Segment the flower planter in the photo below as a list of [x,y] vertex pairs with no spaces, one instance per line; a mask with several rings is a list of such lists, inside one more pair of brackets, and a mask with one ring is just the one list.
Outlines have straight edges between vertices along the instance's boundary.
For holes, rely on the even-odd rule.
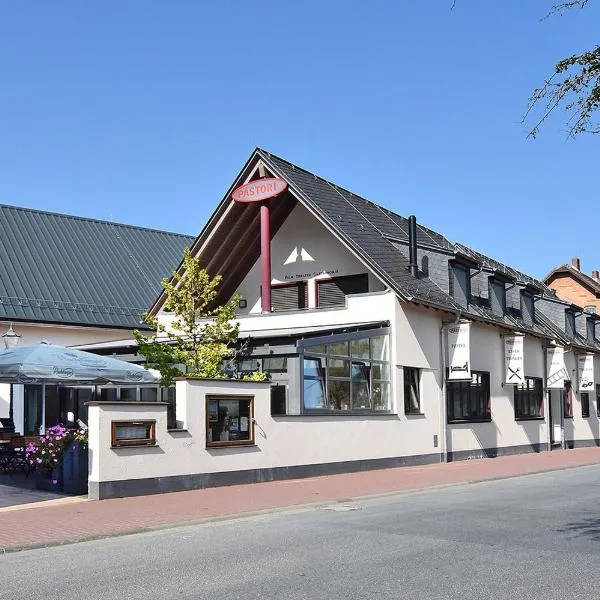
[[60,468],[50,470],[36,470],[36,488],[42,490],[54,492],[62,492],[63,488],[62,473]]

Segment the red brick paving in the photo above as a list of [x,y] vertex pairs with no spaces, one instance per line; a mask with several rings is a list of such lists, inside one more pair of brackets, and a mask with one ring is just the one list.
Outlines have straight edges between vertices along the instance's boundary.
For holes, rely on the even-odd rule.
[[374,495],[411,491],[440,486],[489,480],[600,463],[600,447],[511,456],[492,459],[473,460],[416,467],[405,467],[302,479],[233,486],[138,497],[48,505],[0,512],[0,548],[7,551],[138,531],[146,529],[309,504],[330,502]]

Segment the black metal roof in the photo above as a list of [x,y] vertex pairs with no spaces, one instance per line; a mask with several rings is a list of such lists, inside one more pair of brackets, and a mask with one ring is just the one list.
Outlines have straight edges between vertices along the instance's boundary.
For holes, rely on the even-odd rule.
[[140,326],[140,318],[161,291],[161,279],[171,274],[181,260],[184,248],[190,246],[195,238],[179,234],[103,221],[0,204],[0,320],[26,321],[93,326],[133,328]]
[[[328,226],[342,239],[403,299],[452,312],[460,312],[461,315],[516,331],[525,331],[540,337],[553,338],[557,336],[556,328],[548,326],[548,320],[540,317],[530,326],[521,318],[519,311],[511,310],[502,315],[495,314],[490,308],[473,302],[466,306],[458,304],[435,280],[422,274],[415,278],[410,272],[408,260],[398,249],[398,243],[408,243],[408,219],[394,213],[261,149],[257,149],[258,155],[275,173],[287,180],[308,207],[321,217]],[[555,293],[542,282],[480,253],[464,245],[451,243],[442,235],[418,224],[417,231],[417,246],[452,255],[469,256],[482,270],[505,277],[529,289],[536,288],[544,296],[555,299]],[[586,346],[586,341],[577,339],[570,342]]]

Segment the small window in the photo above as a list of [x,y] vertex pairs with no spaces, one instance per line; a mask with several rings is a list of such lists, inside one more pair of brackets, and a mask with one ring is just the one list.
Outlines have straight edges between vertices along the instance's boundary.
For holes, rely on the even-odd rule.
[[345,306],[347,295],[363,293],[368,292],[368,274],[362,274],[317,281],[317,307],[330,307]]
[[416,368],[404,367],[403,371],[404,375],[404,406],[405,414],[421,414],[420,399],[420,390],[419,386],[420,374],[419,369]]
[[114,387],[105,387],[100,389],[100,401],[106,401],[110,402],[118,400],[118,388]]
[[595,320],[592,318],[588,317],[586,322],[587,328],[587,341],[593,344],[596,340],[595,329]]
[[449,291],[451,296],[460,304],[464,306],[469,304],[471,296],[471,290],[470,269],[462,264],[456,263],[449,263]]
[[158,388],[154,386],[147,387],[140,387],[140,401],[145,402],[156,402],[158,399]]
[[253,396],[206,396],[206,420],[207,424],[206,441],[207,447],[254,445],[253,406]]
[[489,292],[490,306],[494,314],[500,315],[504,315],[506,311],[506,287],[505,283],[496,280],[490,277],[489,286]]
[[156,444],[156,435],[155,433],[156,421],[152,420],[144,421],[112,421],[111,426],[111,441],[112,447],[148,446],[152,446]]
[[137,395],[137,387],[120,387],[120,401],[134,401],[138,400]]
[[161,388],[161,401],[167,403],[167,429],[175,429],[178,427],[176,417],[176,389],[174,385],[167,388]]
[[307,308],[307,283],[302,281],[289,284],[273,285],[271,292],[271,303],[273,311],[294,310],[303,309]]
[[573,416],[572,386],[570,381],[565,381],[563,394],[563,398],[564,418],[572,418]]
[[565,331],[568,336],[573,337],[575,336],[575,315],[572,311],[568,310],[565,313]]
[[590,417],[589,394],[588,392],[580,392],[580,396],[582,415],[583,418],[588,418]]
[[276,416],[286,415],[286,385],[274,385],[270,387],[271,399],[271,415]]
[[543,388],[542,379],[536,378],[526,377],[523,383],[514,386],[514,410],[516,419],[530,419],[543,418]]
[[531,294],[522,291],[520,299],[521,301],[521,316],[523,320],[527,325],[532,326],[534,322],[534,306],[533,297]]

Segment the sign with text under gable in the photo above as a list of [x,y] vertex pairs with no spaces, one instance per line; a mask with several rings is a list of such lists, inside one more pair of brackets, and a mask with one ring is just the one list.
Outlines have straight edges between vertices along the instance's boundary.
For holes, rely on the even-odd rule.
[[595,390],[594,381],[594,358],[593,354],[586,354],[577,356],[578,376],[578,389],[581,393]]
[[560,346],[556,346],[547,348],[547,372],[546,387],[549,389],[564,389],[564,381],[570,379],[565,365],[564,356],[564,348]]
[[469,321],[448,326],[448,331],[447,342],[448,346],[449,368],[448,380],[471,380],[470,351],[470,325]]
[[524,335],[520,334],[504,335],[504,346],[505,374],[504,383],[517,385],[525,382],[524,369]]

